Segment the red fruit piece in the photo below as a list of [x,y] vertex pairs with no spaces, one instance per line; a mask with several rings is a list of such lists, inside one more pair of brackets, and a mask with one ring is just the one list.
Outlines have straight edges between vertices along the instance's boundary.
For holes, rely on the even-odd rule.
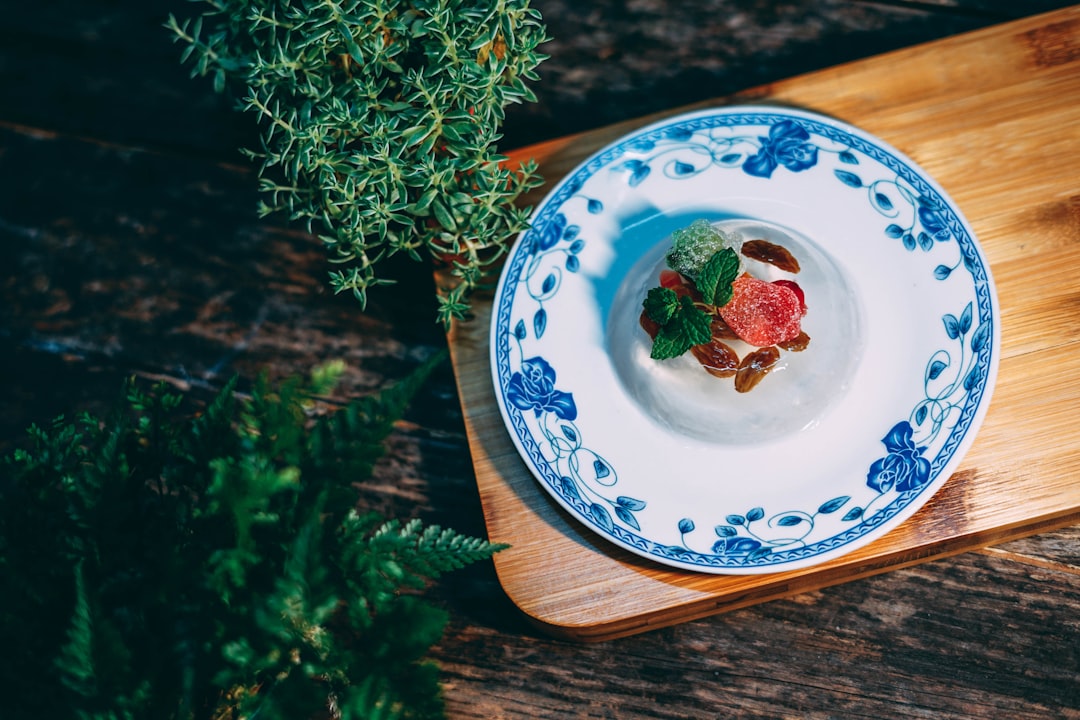
[[675,271],[668,269],[660,271],[659,280],[661,286],[666,288],[673,289],[680,285],[685,284],[685,281],[681,274]]
[[701,297],[694,285],[687,280],[684,276],[677,272],[669,269],[665,269],[660,272],[659,276],[660,286],[672,290],[679,297],[687,296],[696,301],[700,301]]
[[794,281],[785,279],[773,281],[774,284],[790,288],[794,292],[800,301],[802,312],[805,316],[807,309],[805,298],[805,294],[801,287]]
[[720,309],[721,316],[731,329],[746,343],[759,347],[767,347],[792,340],[801,333],[800,322],[803,314],[802,305],[797,295],[791,288],[757,279],[745,274],[732,283],[733,299]]

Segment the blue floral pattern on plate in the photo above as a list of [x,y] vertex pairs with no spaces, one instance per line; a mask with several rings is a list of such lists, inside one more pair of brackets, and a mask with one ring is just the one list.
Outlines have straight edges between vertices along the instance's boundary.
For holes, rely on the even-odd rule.
[[[785,110],[731,108],[685,115],[648,127],[602,150],[565,178],[543,202],[506,264],[496,300],[492,328],[492,357],[496,394],[510,433],[530,468],[551,495],[597,533],[641,555],[681,568],[727,573],[775,571],[820,562],[869,542],[915,511],[943,483],[970,442],[988,402],[997,363],[995,301],[989,270],[968,227],[944,194],[910,160],[854,128],[808,113]],[[582,226],[589,217],[610,213],[613,202],[648,194],[652,183],[674,183],[720,171],[740,173],[753,183],[800,182],[835,182],[845,205],[865,204],[880,220],[878,231],[884,254],[892,247],[932,258],[928,263],[913,257],[911,267],[971,298],[961,307],[939,315],[939,345],[923,362],[920,394],[880,431],[880,450],[856,470],[864,480],[802,506],[775,508],[775,496],[745,508],[694,507],[691,514],[650,523],[651,498],[619,493],[620,469],[586,437],[579,423],[573,388],[562,387],[544,349],[551,322],[574,323],[570,316],[553,319],[548,310],[567,278],[578,274],[593,240],[583,235]],[[624,186],[617,192],[606,191],[612,183]]]

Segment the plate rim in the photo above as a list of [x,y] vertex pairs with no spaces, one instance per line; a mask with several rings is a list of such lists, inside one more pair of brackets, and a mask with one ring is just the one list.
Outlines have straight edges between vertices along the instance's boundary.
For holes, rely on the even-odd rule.
[[[602,146],[565,174],[538,203],[530,217],[530,226],[516,238],[501,273],[494,297],[489,334],[489,359],[494,390],[504,427],[535,481],[579,523],[604,540],[665,566],[702,573],[741,575],[771,573],[819,564],[852,552],[888,533],[925,505],[948,480],[969,449],[984,420],[996,382],[1000,357],[1000,309],[989,262],[967,219],[941,185],[917,163],[885,141],[853,125],[820,113],[784,106],[762,105],[727,105],[674,114],[631,131]],[[524,427],[523,412],[507,401],[503,377],[509,378],[512,297],[508,297],[507,285],[516,268],[532,256],[526,246],[532,233],[540,232],[573,192],[624,153],[628,146],[672,127],[718,117],[762,118],[763,122],[739,124],[772,127],[786,119],[809,123],[813,129],[825,128],[831,131],[819,134],[834,140],[830,133],[840,134],[844,141],[859,140],[859,150],[923,192],[942,201],[961,252],[961,262],[971,274],[980,325],[986,327],[990,336],[980,350],[979,377],[964,399],[960,414],[932,463],[930,480],[917,488],[898,494],[890,503],[856,525],[810,544],[766,553],[751,563],[725,564],[715,553],[711,555],[662,544],[616,525],[603,527],[557,487],[557,478],[539,449],[539,441]],[[966,263],[968,249],[976,262]],[[538,447],[529,448],[526,438]]]

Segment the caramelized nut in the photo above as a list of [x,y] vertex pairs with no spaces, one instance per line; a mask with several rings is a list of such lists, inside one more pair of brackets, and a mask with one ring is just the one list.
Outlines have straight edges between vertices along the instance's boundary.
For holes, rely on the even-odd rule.
[[719,313],[713,315],[710,329],[713,337],[718,339],[735,340],[739,339],[737,334],[727,324]]
[[780,356],[779,350],[774,346],[770,346],[753,351],[743,358],[738,367],[734,382],[736,390],[741,393],[750,392],[776,364]]
[[640,316],[639,321],[642,328],[646,331],[650,338],[655,340],[655,338],[660,328],[659,324],[652,320],[644,310],[643,310]]
[[804,350],[809,346],[810,338],[805,331],[801,331],[799,335],[792,339],[778,344],[778,348],[793,352],[799,352]]
[[691,347],[691,352],[708,373],[720,379],[735,376],[739,363],[739,358],[733,349],[714,337],[711,342]]
[[743,243],[741,250],[742,254],[749,258],[770,264],[786,272],[797,273],[801,270],[798,261],[786,248],[762,239],[755,239]]

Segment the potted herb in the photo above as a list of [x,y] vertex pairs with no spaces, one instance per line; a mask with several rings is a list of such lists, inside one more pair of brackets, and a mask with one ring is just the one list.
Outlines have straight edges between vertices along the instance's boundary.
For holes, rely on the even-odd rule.
[[275,387],[261,379],[244,398],[230,384],[201,412],[191,416],[178,395],[127,384],[124,402],[106,418],[83,416],[31,430],[26,446],[0,462],[4,503],[0,503],[0,632],[3,636],[0,670],[5,718],[153,718],[157,720],[206,720],[340,718],[434,718],[443,715],[436,668],[423,657],[442,632],[446,614],[416,595],[427,579],[489,556],[500,547],[438,527],[391,521],[357,510],[354,483],[369,476],[392,424],[432,365],[431,361],[414,376],[379,395],[358,400],[333,413],[318,413],[315,400],[332,386],[342,367],[324,366],[305,383],[293,378]]
[[506,105],[535,99],[526,83],[544,58],[536,49],[546,38],[539,14],[524,0],[207,0],[211,8],[192,22],[169,19],[168,26],[184,47],[183,58],[193,63],[194,74],[211,76],[218,91],[233,83],[244,94],[239,107],[259,116],[262,146],[247,153],[260,163],[261,213],[284,213],[318,235],[337,268],[329,274],[335,292],[350,291],[364,304],[368,290],[388,281],[379,265],[390,256],[403,253],[414,259],[433,258],[441,267],[437,315],[444,324],[468,314],[470,292],[485,283],[513,237],[525,227],[529,211],[514,204],[522,193],[540,183],[533,163],[511,169],[495,149]]

